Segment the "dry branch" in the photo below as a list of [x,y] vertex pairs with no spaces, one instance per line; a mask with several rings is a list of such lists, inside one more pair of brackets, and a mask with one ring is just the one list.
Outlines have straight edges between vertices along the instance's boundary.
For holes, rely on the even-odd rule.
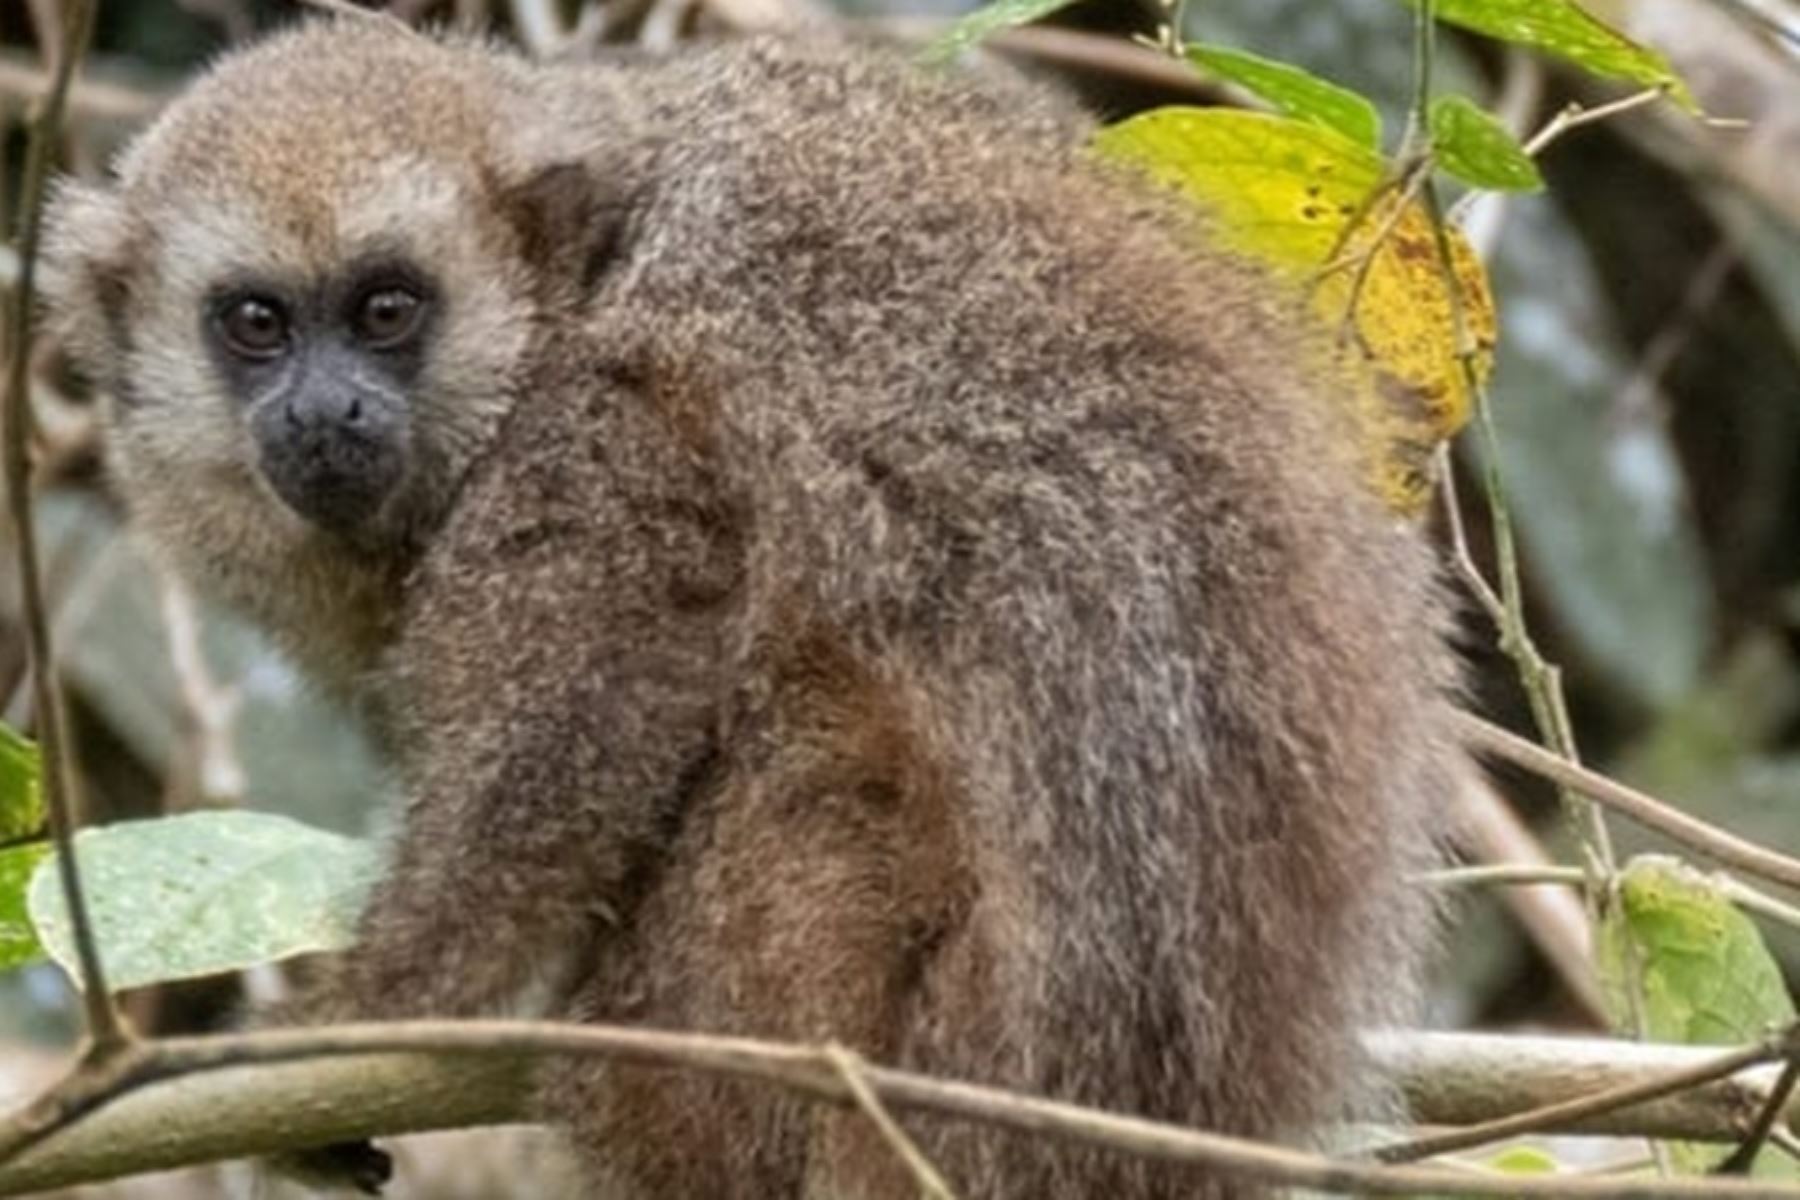
[[1800,860],[1767,848],[1684,813],[1673,806],[1577,764],[1560,755],[1476,717],[1463,714],[1458,726],[1472,749],[1495,756],[1539,774],[1562,787],[1576,791],[1609,808],[1724,865],[1790,888],[1800,889]]
[[[144,1047],[155,1076],[185,1075],[144,1085],[0,1166],[0,1196],[309,1143],[528,1119],[527,1062],[539,1053],[588,1053],[641,1063],[682,1066],[761,1080],[834,1102],[853,1103],[837,1065],[816,1048],[692,1034],[504,1022],[428,1023],[169,1040]],[[888,1107],[933,1111],[989,1124],[1301,1187],[1375,1194],[1458,1191],[1464,1194],[1625,1197],[1730,1196],[1800,1197],[1796,1186],[1655,1181],[1493,1179],[1443,1169],[1393,1168],[1333,1159],[868,1065],[862,1077]],[[1649,1080],[1717,1058],[1719,1051],[1598,1040],[1392,1033],[1369,1039],[1377,1058],[1395,1067],[1424,1121],[1464,1123],[1567,1096]],[[1740,1137],[1774,1073],[1766,1068],[1639,1108],[1598,1117],[1591,1127],[1612,1132],[1723,1139]]]

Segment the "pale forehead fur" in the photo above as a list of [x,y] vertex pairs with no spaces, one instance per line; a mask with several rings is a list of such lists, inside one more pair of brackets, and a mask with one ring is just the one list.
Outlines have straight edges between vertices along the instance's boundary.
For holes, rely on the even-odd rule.
[[455,42],[432,41],[379,27],[318,22],[282,34],[232,56],[198,82],[141,137],[119,165],[121,182],[128,190],[154,193],[207,187],[210,180],[252,181],[282,198],[281,211],[299,224],[332,217],[320,197],[338,194],[366,172],[368,163],[395,155],[443,153],[445,163],[465,167],[499,158],[504,131],[495,104],[515,63]]
[[297,223],[291,187],[246,186],[169,194],[139,210],[160,233],[157,277],[169,293],[191,297],[219,285],[228,275],[304,280],[362,257],[401,249],[439,267],[450,266],[480,251],[471,242],[468,214],[479,212],[484,201],[469,180],[424,157],[410,152],[362,161],[323,185],[328,191],[312,194],[306,221]]

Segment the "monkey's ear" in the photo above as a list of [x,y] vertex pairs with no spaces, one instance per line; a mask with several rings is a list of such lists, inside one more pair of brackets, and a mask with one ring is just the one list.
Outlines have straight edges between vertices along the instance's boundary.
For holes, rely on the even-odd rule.
[[46,330],[58,338],[79,367],[92,377],[103,373],[101,367],[117,343],[125,320],[134,241],[131,223],[119,196],[105,189],[66,179],[57,182],[47,210],[39,266],[39,292]]
[[633,208],[633,196],[625,187],[605,182],[593,168],[577,162],[560,162],[539,169],[505,193],[505,203],[526,257],[540,274],[585,294],[593,289],[624,248],[626,232]]

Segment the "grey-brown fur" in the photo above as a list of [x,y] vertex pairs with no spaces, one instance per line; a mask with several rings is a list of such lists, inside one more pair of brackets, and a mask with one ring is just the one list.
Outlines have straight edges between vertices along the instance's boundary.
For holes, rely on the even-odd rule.
[[[1080,120],[1026,91],[931,76],[866,51],[761,42],[708,50],[658,65],[552,68],[353,21],[310,26],[229,58],[134,146],[114,191],[66,190],[50,238],[52,318],[116,402],[114,464],[145,529],[177,561],[259,616],[332,687],[367,701],[394,746],[410,798],[393,868],[366,917],[363,940],[304,1005],[311,1018],[486,1013],[549,984],[554,1015],[797,1039],[839,1038],[877,1060],[1235,1133],[1297,1137],[1347,1095],[1351,1028],[1405,1015],[1429,915],[1402,879],[1432,858],[1430,829],[1460,765],[1445,723],[1450,675],[1426,553],[1359,488],[1325,395],[1291,371],[1304,341],[1243,270],[1200,252],[1171,212],[1085,163]],[[326,270],[372,229],[444,272],[449,316],[412,405],[432,451],[361,540],[311,530],[259,482],[234,405],[194,343],[198,289],[247,254],[297,273]],[[739,1083],[584,1062],[546,1072],[544,1107],[574,1130],[608,1196],[908,1196],[914,1188],[861,1117]],[[906,1124],[963,1195],[1020,1198],[1245,1195],[1246,1187],[922,1117]]]

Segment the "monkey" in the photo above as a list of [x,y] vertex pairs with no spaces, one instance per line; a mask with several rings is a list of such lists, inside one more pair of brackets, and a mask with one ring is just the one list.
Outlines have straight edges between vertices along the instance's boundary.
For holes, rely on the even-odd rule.
[[[1303,1139],[1369,1095],[1353,1034],[1409,1013],[1433,918],[1411,878],[1442,853],[1436,806],[1465,766],[1451,726],[1457,675],[1430,549],[1365,487],[1304,318],[1257,271],[1218,249],[1204,218],[1082,148],[1092,120],[1034,84],[918,67],[893,51],[817,39],[754,38],[615,63],[535,62],[482,40],[321,18],[229,53],[136,138],[105,183],[64,181],[52,202],[44,265],[46,321],[108,401],[109,464],[137,529],[180,570],[265,626],[323,688],[360,706],[395,765],[404,811],[353,948],[330,960],[290,1014],[302,1022],[501,1014],[534,997],[543,1016],[846,1045],[872,1061],[1236,1135]],[[916,1183],[862,1115],[741,1081],[586,1059],[546,1063],[536,1101],[579,1151],[596,1195],[640,1197],[912,1196]],[[901,1114],[918,1147],[964,1195],[1008,1198],[1258,1196],[1252,1182],[918,1114]]]

